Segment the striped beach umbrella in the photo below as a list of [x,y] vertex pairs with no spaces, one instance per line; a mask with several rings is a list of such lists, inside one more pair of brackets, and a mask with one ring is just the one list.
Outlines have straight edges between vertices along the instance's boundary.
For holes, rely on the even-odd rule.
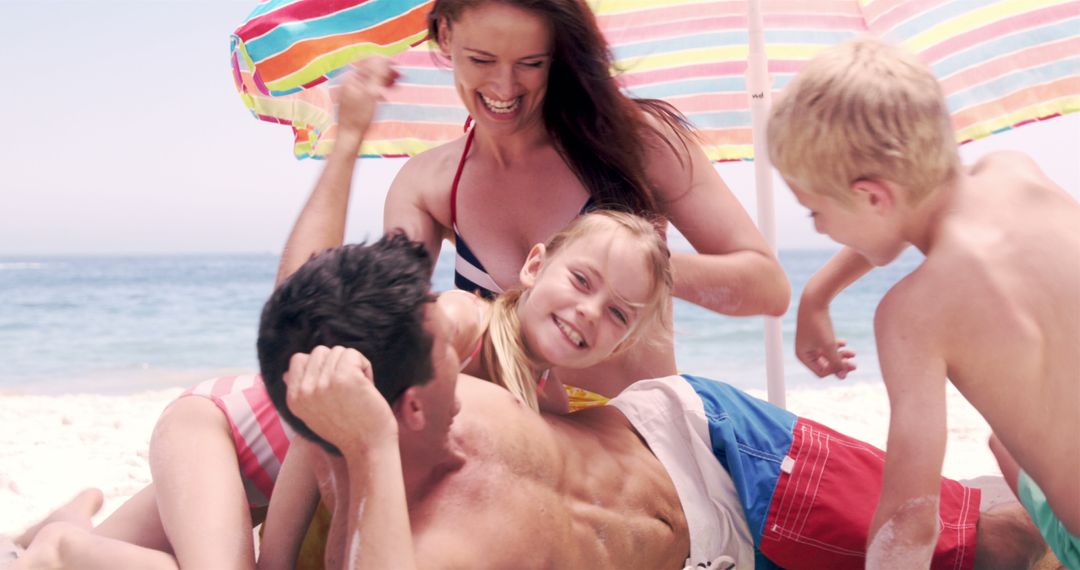
[[[869,32],[909,47],[928,63],[942,82],[961,143],[1012,127],[1080,109],[1080,0],[761,0],[759,4],[768,74],[773,92],[780,91],[807,59],[826,47]],[[380,112],[361,153],[370,156],[410,156],[460,135],[467,115],[453,88],[450,63],[438,56],[424,39],[429,0],[270,0],[259,5],[233,35],[233,61],[236,84],[247,107],[261,119],[290,125],[296,132],[294,153],[299,157],[326,155],[334,137],[334,74],[361,54],[380,53],[392,56],[403,76]],[[633,96],[662,98],[676,105],[700,131],[708,156],[714,160],[745,160],[754,157],[747,69],[750,54],[746,1],[690,0],[593,0],[589,1],[612,47],[620,83]]]
[[246,107],[260,120],[292,126],[295,134],[294,152],[298,158],[324,156],[332,143],[334,116],[334,87],[331,79],[345,70],[350,62],[362,56],[377,54],[394,56],[424,42],[426,35],[426,18],[432,0],[264,0],[231,35],[231,60],[234,82]]
[[[960,143],[1080,109],[1080,0],[588,0],[613,50],[616,75],[628,95],[666,99],[684,113],[696,128],[708,157],[714,161],[755,160],[758,227],[775,251],[772,180],[764,133],[770,102],[808,60],[824,48],[868,32],[907,47],[929,64],[942,84]],[[379,53],[392,56],[401,76],[380,109],[359,153],[365,156],[411,156],[462,135],[467,115],[453,88],[450,64],[423,41],[430,0],[266,0],[233,35],[233,75],[245,104],[259,119],[290,125],[295,133],[294,154],[298,157],[323,157],[330,152],[335,136],[335,75],[359,55]],[[780,319],[764,318],[768,400],[782,407],[785,402]]]

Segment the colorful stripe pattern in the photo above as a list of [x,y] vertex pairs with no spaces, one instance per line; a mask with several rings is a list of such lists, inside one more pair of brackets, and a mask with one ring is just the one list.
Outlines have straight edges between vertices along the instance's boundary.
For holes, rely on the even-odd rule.
[[260,94],[278,96],[287,95],[322,83],[358,56],[374,53],[395,54],[424,39],[430,0],[264,0],[231,37],[234,71],[249,70],[254,84]]
[[[907,46],[930,64],[942,82],[961,142],[1080,109],[1080,0],[762,0],[766,48],[775,96],[807,60],[825,47],[870,32]],[[377,52],[393,55],[402,77],[387,103],[382,105],[361,154],[381,156],[410,156],[461,135],[467,114],[454,91],[449,63],[436,55],[424,38],[424,17],[430,3],[419,0],[295,0],[288,2],[271,0],[260,6],[234,37],[234,60],[238,86],[249,108],[261,119],[291,125],[296,135],[295,155],[325,157],[334,143],[334,81],[313,89],[300,89],[323,81],[357,55]],[[749,53],[745,2],[728,0],[590,0],[616,57],[616,73],[626,92],[635,96],[663,98],[677,106],[699,130],[707,153],[712,160],[752,159],[751,122],[745,75]],[[387,16],[381,23],[344,14],[382,4]]]
[[254,508],[268,505],[274,485],[289,446],[296,433],[278,415],[266,390],[261,375],[244,375],[219,377],[203,381],[182,393],[181,397],[194,395],[210,399],[224,414],[229,424],[249,505]]

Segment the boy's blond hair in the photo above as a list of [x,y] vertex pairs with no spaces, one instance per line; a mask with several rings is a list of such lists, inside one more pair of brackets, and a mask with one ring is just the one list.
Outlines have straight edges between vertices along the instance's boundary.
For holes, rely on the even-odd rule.
[[[640,244],[648,265],[651,282],[649,298],[639,305],[635,303],[642,311],[627,337],[616,352],[620,352],[635,342],[650,324],[664,323],[665,308],[673,287],[669,250],[656,225],[639,216],[617,211],[601,210],[578,217],[547,243],[545,265],[567,245],[593,232],[600,231],[613,232],[613,239],[628,239]],[[522,302],[524,289],[518,287],[501,294],[493,303],[490,311],[482,351],[484,365],[492,381],[505,387],[533,409],[538,409],[536,365],[528,355],[518,317],[518,305]]]
[[914,204],[934,189],[948,182],[959,170],[959,156],[951,119],[939,84],[930,69],[909,52],[871,37],[863,37],[824,51],[811,60],[781,94],[770,115],[767,132],[769,158],[786,180],[799,186],[800,190],[832,197],[845,204],[850,204],[849,185],[860,179],[886,180],[903,187]]

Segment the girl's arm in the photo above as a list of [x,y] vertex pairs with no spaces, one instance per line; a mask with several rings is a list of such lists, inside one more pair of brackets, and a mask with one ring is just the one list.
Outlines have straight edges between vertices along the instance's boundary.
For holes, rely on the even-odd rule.
[[296,437],[291,444],[278,476],[264,525],[257,565],[258,569],[288,569],[295,568],[302,543],[319,501],[319,491],[314,469],[318,458],[314,455],[319,451],[314,444],[300,437]]
[[[692,140],[681,141],[671,128],[661,125],[666,141],[658,135],[646,135],[647,175],[652,183],[662,211],[695,248],[696,253],[674,252],[671,258],[675,282],[674,295],[723,314],[738,316],[765,314],[779,316],[786,311],[790,298],[790,285],[777,259],[741,205],[720,177],[700,147]],[[660,122],[650,117],[654,126]]]

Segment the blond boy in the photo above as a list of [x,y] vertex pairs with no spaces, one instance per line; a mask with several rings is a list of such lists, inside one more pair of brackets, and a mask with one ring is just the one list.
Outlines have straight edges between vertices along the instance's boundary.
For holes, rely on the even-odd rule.
[[[814,278],[816,286],[838,290],[866,270],[865,264],[886,265],[911,243],[926,256],[921,265],[887,292],[875,314],[875,335],[891,409],[883,488],[870,530],[867,563],[870,567],[926,567],[939,532],[938,511],[939,480],[946,444],[945,385],[947,378],[980,411],[1023,472],[1009,481],[1060,559],[1070,568],[1080,567],[1080,336],[1080,205],[1041,172],[1028,156],[1014,152],[994,153],[969,166],[961,166],[948,110],[934,75],[912,55],[875,39],[859,39],[822,53],[808,64],[773,107],[768,128],[769,154],[801,204],[810,209],[817,230],[849,248]],[[819,372],[847,373],[849,351],[837,349],[826,312],[815,333],[828,340],[799,356]]]

